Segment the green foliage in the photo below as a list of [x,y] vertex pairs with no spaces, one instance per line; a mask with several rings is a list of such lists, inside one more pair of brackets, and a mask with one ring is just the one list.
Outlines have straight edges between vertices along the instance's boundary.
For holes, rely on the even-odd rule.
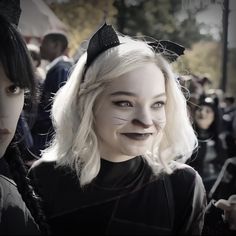
[[182,64],[178,64],[178,68],[181,70],[185,69],[186,74],[190,73],[194,74],[198,76],[208,75],[212,81],[214,87],[217,87],[219,83],[220,71],[220,58],[221,60],[220,53],[221,53],[219,49],[220,49],[219,44],[211,42],[200,42],[193,45],[192,49],[188,50],[186,50],[185,55],[177,62]]
[[[130,35],[140,35],[149,36],[158,39],[166,39],[174,41],[179,43],[183,45],[188,48],[190,48],[192,44],[200,40],[205,39],[211,39],[210,35],[200,35],[200,24],[196,20],[195,15],[196,13],[189,12],[185,20],[181,21],[177,16],[182,6],[181,1],[177,0],[138,0],[134,1],[122,0],[115,0],[114,5],[117,9],[117,15],[116,15],[118,31]],[[134,4],[130,4],[131,1]]]
[[227,88],[227,92],[233,94],[235,97],[236,91],[236,48],[234,48],[229,50],[228,69],[228,74],[227,79],[228,77]]
[[[205,8],[194,9],[196,11],[186,11],[188,17],[183,20],[179,20],[178,14],[182,8],[182,0],[68,0],[67,2],[59,3],[55,1],[49,5],[59,18],[67,25],[70,38],[70,55],[75,54],[82,42],[88,39],[91,35],[102,23],[106,19],[107,22],[113,24],[119,32],[133,36],[148,36],[157,39],[166,39],[174,41],[183,45],[187,48],[185,55],[180,58],[174,65],[178,70],[185,74],[192,73],[199,75],[209,75],[213,83],[213,88],[218,88],[220,83],[221,75],[221,45],[213,41],[211,35],[201,35],[200,32],[201,25],[196,20],[196,13]],[[227,91],[236,91],[236,81],[235,77],[236,63],[236,50],[230,50],[229,57]]]
[[119,32],[133,36],[140,35],[148,36],[157,39],[168,39],[179,43],[188,48],[194,43],[206,37],[200,34],[200,26],[197,22],[193,13],[189,13],[187,19],[180,21],[177,16],[182,6],[180,0],[71,0],[61,3],[54,0],[49,6],[56,14],[68,27],[70,38],[70,54],[74,54],[75,51],[82,42],[90,37],[91,35],[104,20],[115,25]]
[[[194,74],[200,77],[207,76],[212,82],[212,88],[219,89],[220,82],[222,75],[221,76],[222,62],[222,47],[220,43],[214,42],[206,42],[202,41],[193,45],[191,49],[185,51],[185,55],[180,57],[174,65],[173,65],[177,72],[183,75]],[[236,88],[236,82],[235,78],[236,72],[236,49],[229,51],[228,69],[227,92],[235,94]]]
[[129,1],[121,0],[115,0],[114,5],[117,9],[118,13],[117,18],[117,26],[119,31],[125,34],[134,35],[140,34],[163,39],[169,33],[173,32],[174,28],[174,21],[173,17],[171,17],[169,13],[170,9],[170,5],[169,1],[161,0],[147,0],[133,1],[137,4],[133,5],[126,4]]
[[58,17],[60,19],[67,25],[68,29],[69,36],[70,42],[70,50],[69,54],[74,55],[76,51],[79,47],[81,43],[91,37],[92,32],[93,32],[103,23],[105,19],[110,23],[113,23],[114,15],[116,14],[116,10],[113,6],[113,1],[107,0],[88,0],[90,1],[82,0],[72,0],[62,3],[54,2],[48,5],[55,13]]

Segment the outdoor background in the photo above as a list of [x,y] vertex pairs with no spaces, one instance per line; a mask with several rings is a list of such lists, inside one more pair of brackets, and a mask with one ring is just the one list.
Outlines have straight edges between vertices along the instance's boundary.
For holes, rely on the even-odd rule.
[[[211,0],[206,1],[194,0],[46,0],[42,1],[55,15],[55,21],[53,26],[46,22],[41,21],[42,32],[36,33],[37,26],[33,25],[33,18],[40,23],[36,18],[34,11],[41,1],[37,0],[21,0],[22,4],[28,5],[28,10],[22,9],[22,22],[20,22],[19,26],[28,41],[37,40],[33,42],[39,43],[43,35],[47,30],[54,29],[66,31],[70,41],[68,54],[72,57],[77,58],[80,54],[81,48],[86,47],[86,42],[91,36],[94,31],[105,21],[109,24],[112,24],[119,32],[133,36],[149,36],[157,39],[172,40],[186,47],[185,55],[180,58],[175,64],[176,70],[185,75],[192,73],[200,77],[207,76],[212,82],[211,88],[220,88],[220,82],[222,79],[222,39],[223,31],[222,22],[223,0]],[[236,91],[236,39],[234,26],[236,9],[236,1],[229,0],[228,46],[228,55],[226,92],[235,95]],[[27,14],[31,14],[32,20],[23,21]],[[29,2],[36,4],[29,10]],[[50,16],[47,11],[44,20]],[[33,29],[30,31],[26,32],[30,25]],[[49,29],[42,29],[48,25]]]

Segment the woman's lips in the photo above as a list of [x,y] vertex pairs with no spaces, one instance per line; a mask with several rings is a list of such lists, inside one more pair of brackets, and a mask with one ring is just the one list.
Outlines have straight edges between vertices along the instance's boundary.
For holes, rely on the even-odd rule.
[[130,139],[134,140],[141,141],[148,139],[152,134],[153,133],[123,133],[121,134],[129,138]]
[[10,131],[7,129],[1,129],[0,127],[0,135],[5,135],[10,134]]

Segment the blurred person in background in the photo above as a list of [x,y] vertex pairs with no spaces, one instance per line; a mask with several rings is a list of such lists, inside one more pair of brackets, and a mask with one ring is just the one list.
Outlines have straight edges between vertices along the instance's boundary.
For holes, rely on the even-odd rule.
[[46,68],[46,77],[42,85],[41,98],[38,107],[38,111],[35,124],[32,129],[32,135],[34,144],[31,150],[36,156],[40,157],[40,151],[46,148],[50,142],[54,132],[50,115],[53,96],[55,95],[59,88],[63,86],[66,82],[71,68],[74,62],[66,55],[68,50],[68,38],[64,33],[52,32],[45,35],[42,41],[40,48],[40,54],[42,59],[49,61],[49,63]]
[[42,85],[44,80],[46,76],[46,74],[44,70],[41,66],[41,60],[40,49],[37,45],[33,44],[27,44],[27,47],[30,53],[31,57],[33,61],[33,64],[35,68],[36,72],[36,77],[38,80],[40,85]]
[[210,189],[216,180],[221,169],[224,163],[227,158],[227,151],[223,145],[223,141],[220,136],[222,128],[222,124],[221,115],[219,110],[217,101],[210,97],[205,97],[204,99],[202,98],[195,107],[195,109],[192,115],[193,117],[193,125],[196,132],[199,143],[199,145],[195,152],[193,153],[192,157],[189,161],[189,165],[195,168],[203,179],[203,182],[207,192],[208,193]]
[[231,157],[236,157],[236,109],[235,98],[234,96],[226,95],[223,100],[222,109],[223,124],[224,132],[225,144],[228,151],[228,156]]

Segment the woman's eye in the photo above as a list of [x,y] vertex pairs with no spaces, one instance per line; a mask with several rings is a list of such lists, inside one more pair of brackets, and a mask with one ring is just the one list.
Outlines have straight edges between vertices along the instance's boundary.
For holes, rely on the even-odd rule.
[[115,102],[111,102],[115,105],[121,107],[132,107],[132,104],[128,101],[117,101]]
[[162,108],[165,104],[165,102],[157,102],[153,104],[152,107],[153,108],[157,109]]
[[18,86],[14,85],[10,85],[7,89],[7,93],[10,94],[16,95],[21,93],[23,90]]

